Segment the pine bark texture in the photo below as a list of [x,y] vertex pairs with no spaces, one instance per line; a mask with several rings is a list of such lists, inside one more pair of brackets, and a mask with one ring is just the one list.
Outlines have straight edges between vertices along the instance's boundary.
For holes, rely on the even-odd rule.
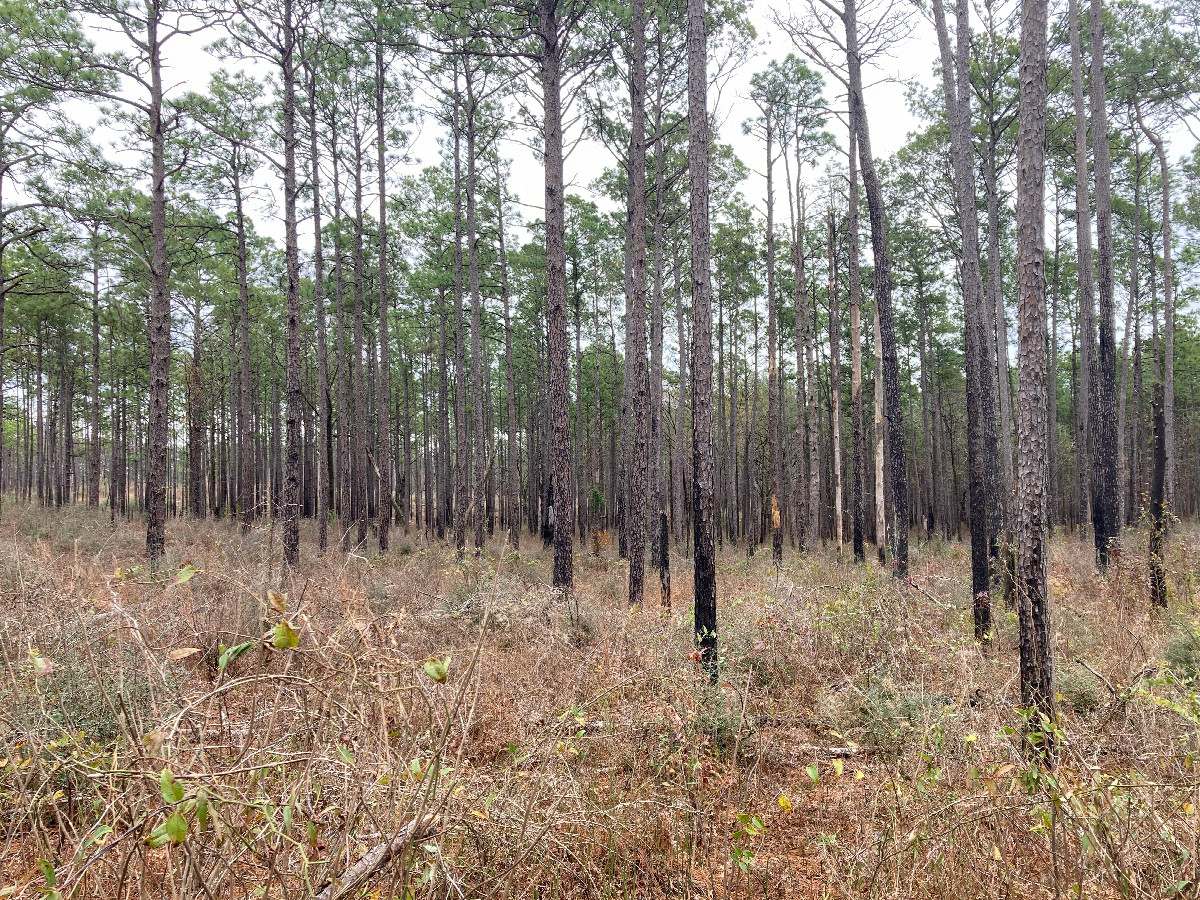
[[942,66],[943,87],[947,100],[957,212],[962,238],[961,278],[964,314],[967,411],[969,522],[971,542],[973,613],[976,640],[988,641],[991,629],[988,488],[987,442],[994,439],[993,393],[991,367],[984,364],[985,334],[983,308],[983,291],[970,133],[970,82],[964,54],[969,58],[969,34],[963,34],[967,27],[965,3],[960,5],[957,54],[952,55],[942,2],[932,0]]
[[1022,0],[1019,76],[1019,101],[1017,151],[1017,245],[1019,410],[1017,476],[1017,558],[1016,583],[1020,641],[1020,678],[1023,701],[1053,722],[1054,712],[1053,672],[1047,577],[1047,530],[1046,511],[1048,362],[1044,252],[1044,195],[1048,57],[1046,0]]
[[573,589],[573,524],[571,474],[571,452],[565,252],[565,213],[561,95],[562,48],[560,42],[556,0],[540,0],[539,35],[542,45],[540,68],[544,113],[544,137],[547,305],[548,332],[547,353],[551,441],[550,458],[554,515],[553,530],[554,555],[553,586],[568,593]]
[[628,600],[631,605],[644,601],[648,405],[648,378],[646,353],[647,287],[645,91],[645,0],[632,0],[631,129],[629,163],[630,191],[632,199],[632,294],[626,322],[627,339],[626,378],[628,384],[630,432],[631,442],[626,475],[627,495],[626,523],[629,566]]
[[874,260],[873,282],[876,307],[879,311],[884,387],[886,430],[889,452],[893,527],[894,531],[893,574],[900,579],[907,579],[909,561],[908,544],[909,514],[906,451],[895,328],[886,222],[882,188],[872,154],[869,129],[864,105],[854,0],[846,4],[846,27],[850,101],[854,108],[859,160],[869,212]]
[[693,449],[694,631],[703,662],[715,681],[718,669],[715,548],[714,529],[714,484],[712,430],[712,342],[709,203],[709,124],[707,114],[707,43],[704,0],[686,0],[686,25],[688,64],[688,144],[692,301],[692,354],[691,381]]

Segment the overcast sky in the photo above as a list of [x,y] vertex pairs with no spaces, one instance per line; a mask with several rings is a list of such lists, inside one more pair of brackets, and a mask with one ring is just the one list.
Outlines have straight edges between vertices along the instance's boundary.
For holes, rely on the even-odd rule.
[[[916,124],[905,103],[906,86],[913,78],[931,83],[933,29],[914,11],[919,30],[865,73],[867,108],[875,154],[882,159],[896,151]],[[742,193],[761,210],[766,184],[760,173],[763,150],[758,139],[742,134],[741,123],[755,111],[747,98],[750,77],[774,59],[795,51],[790,39],[771,24],[771,4],[752,5],[748,13],[758,35],[756,47],[743,66],[730,75],[718,94],[710,92],[710,103],[717,103],[716,113],[720,126],[719,140],[733,145],[739,157],[751,168],[751,175],[742,186]],[[188,37],[178,37],[167,45],[165,82],[171,95],[206,89],[212,71],[229,64],[208,53],[205,47],[220,35],[211,31]],[[542,166],[531,150],[512,140],[505,144],[504,155],[512,160],[510,188],[516,195],[525,222],[542,216],[544,189]],[[608,150],[596,142],[576,145],[566,161],[567,190],[595,199],[588,187],[614,160]],[[437,163],[440,126],[427,119],[416,126],[408,161],[392,168],[392,178]],[[258,229],[282,241],[281,204],[268,204],[255,217]],[[90,35],[101,48],[114,47],[113,35],[93,28]],[[275,73],[262,63],[243,66],[261,78]],[[845,147],[845,129],[835,118],[829,127]],[[841,104],[836,85],[826,84],[826,99]],[[269,167],[261,167],[260,176],[269,187],[273,182]],[[80,117],[96,115],[94,110],[80,106]],[[111,137],[98,131],[97,140],[104,142]]]

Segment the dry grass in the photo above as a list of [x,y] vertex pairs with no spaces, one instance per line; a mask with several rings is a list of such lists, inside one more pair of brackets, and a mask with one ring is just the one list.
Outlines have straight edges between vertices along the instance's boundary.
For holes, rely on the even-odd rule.
[[[269,524],[242,538],[230,524],[174,522],[162,575],[140,569],[141,529],[82,511],[8,507],[0,534],[0,895],[126,898],[309,897],[406,828],[418,834],[351,896],[396,897],[1070,897],[1195,895],[1200,784],[1197,776],[1200,649],[1192,608],[1200,532],[1182,526],[1173,537],[1169,569],[1176,602],[1171,617],[1149,615],[1139,534],[1129,534],[1127,555],[1105,579],[1092,572],[1090,550],[1073,537],[1055,539],[1052,571],[1062,764],[1049,774],[1023,759],[1013,614],[1000,608],[995,651],[983,655],[971,639],[967,551],[958,545],[922,545],[914,569],[918,589],[898,587],[883,572],[838,563],[831,553],[787,557],[783,571],[728,550],[719,561],[722,683],[710,688],[690,657],[690,563],[676,558],[674,613],[626,610],[622,564],[579,552],[576,596],[564,601],[548,589],[549,565],[539,549],[457,562],[445,547],[402,536],[388,558],[306,555],[300,571],[285,576]],[[245,651],[222,667],[222,651],[249,642]]]

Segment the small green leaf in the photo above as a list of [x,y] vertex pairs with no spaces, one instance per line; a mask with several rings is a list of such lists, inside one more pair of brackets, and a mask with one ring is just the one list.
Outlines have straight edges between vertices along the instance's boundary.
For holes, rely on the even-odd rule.
[[44,859],[38,859],[39,868],[46,882],[47,886],[53,888],[56,884],[56,874],[53,865],[48,861]]
[[169,768],[164,768],[160,774],[160,787],[162,796],[165,803],[172,804],[180,802],[184,794],[184,787],[176,781]]
[[206,830],[209,813],[209,804],[206,792],[202,789],[197,793],[196,804],[196,810],[198,826],[201,831]]
[[451,659],[448,655],[444,660],[431,660],[424,663],[423,668],[426,675],[437,684],[445,683],[447,679]]
[[175,844],[182,843],[187,836],[188,828],[188,824],[184,817],[178,812],[174,812],[167,820],[165,824],[165,830],[171,842]]
[[158,848],[168,843],[171,839],[166,829],[165,823],[156,827],[144,841],[146,846],[152,848]]
[[224,650],[221,654],[218,663],[218,671],[223,671],[232,662],[241,655],[254,646],[256,642],[252,641],[247,641]]
[[192,564],[187,564],[180,569],[173,581],[173,585],[181,585],[186,583],[192,579],[197,573],[197,569]]
[[346,748],[339,744],[337,747],[337,751],[340,758],[348,765],[354,766],[354,757]]
[[819,771],[818,767],[815,763],[806,767],[805,771],[811,780],[814,786],[819,782]]
[[299,637],[297,633],[289,624],[286,620],[282,620],[274,627],[272,645],[278,649],[291,649],[297,647],[299,642]]

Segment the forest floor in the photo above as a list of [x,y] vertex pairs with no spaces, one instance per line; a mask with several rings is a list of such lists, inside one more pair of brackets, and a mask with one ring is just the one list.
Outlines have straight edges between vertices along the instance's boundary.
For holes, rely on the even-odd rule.
[[394,532],[390,555],[315,554],[315,532],[304,531],[302,567],[282,573],[277,532],[267,523],[243,537],[231,523],[170,522],[166,563],[154,574],[143,567],[141,525],[108,522],[106,514],[6,505],[0,534],[0,897],[781,897],[1078,897],[1195,895],[1200,834],[1200,635],[1195,617],[1200,529],[1180,524],[1170,539],[1171,612],[1151,615],[1145,591],[1144,534],[1128,531],[1123,555],[1104,578],[1094,571],[1091,548],[1072,535],[1053,539],[1050,575],[1058,705],[1058,767],[1048,772],[1023,754],[1015,614],[998,604],[995,644],[985,653],[972,637],[967,546],[917,542],[910,587],[873,566],[839,562],[831,548],[801,557],[789,548],[777,573],[767,553],[727,547],[718,556],[721,679],[712,687],[692,655],[690,559],[674,556],[672,609],[660,609],[654,577],[645,608],[625,606],[626,567],[612,554],[576,553],[576,593],[566,601],[551,591],[549,554],[531,537],[519,554],[503,551],[498,535],[484,555],[458,563],[451,548]]

